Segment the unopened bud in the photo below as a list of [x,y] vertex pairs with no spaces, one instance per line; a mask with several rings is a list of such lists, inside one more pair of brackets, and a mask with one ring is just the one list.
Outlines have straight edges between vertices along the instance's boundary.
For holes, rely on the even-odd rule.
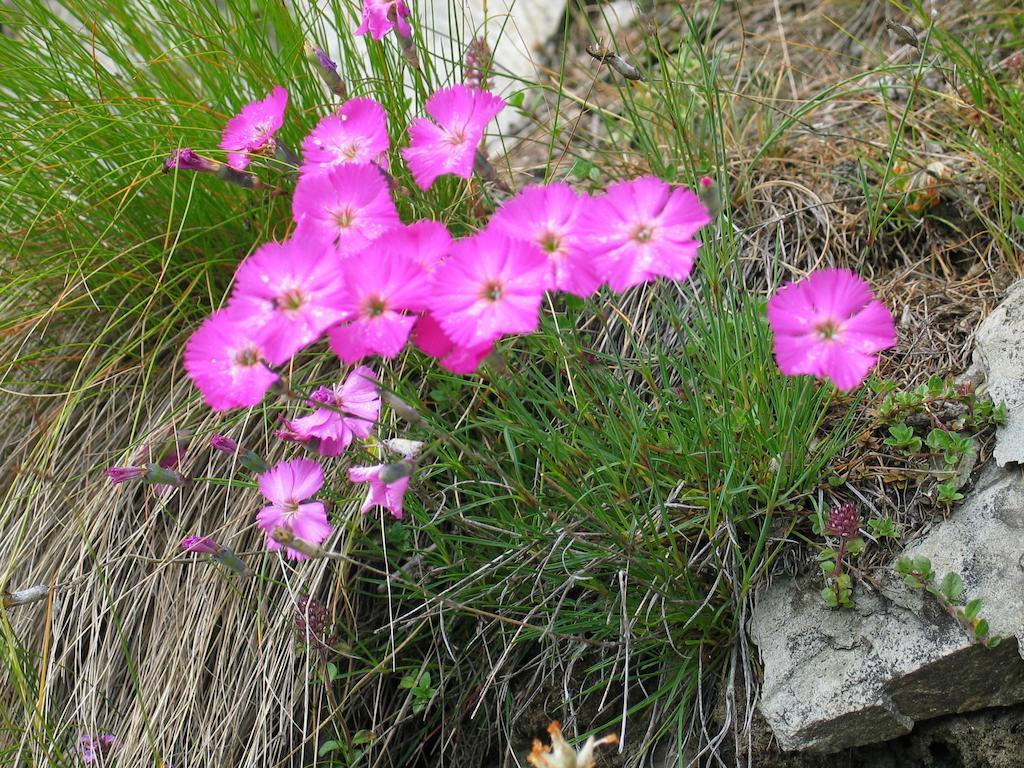
[[186,478],[180,473],[174,470],[162,467],[156,464],[148,464],[145,470],[144,482],[150,485],[163,485],[175,487],[179,487],[185,484]]
[[421,423],[425,420],[414,407],[392,393],[388,392],[383,392],[381,396],[384,401],[393,408],[397,415],[409,422],[415,424]]
[[239,462],[245,467],[255,474],[262,474],[269,471],[270,467],[264,460],[264,459],[251,450],[246,450],[239,457]]
[[174,170],[185,170],[214,173],[218,171],[222,164],[216,161],[200,156],[191,149],[186,147],[174,151],[163,163],[163,172],[168,173]]
[[238,451],[238,444],[233,440],[225,435],[215,434],[210,438],[210,446],[217,451],[233,455]]
[[218,553],[221,548],[212,538],[206,537],[199,537],[194,535],[183,538],[180,543],[182,551],[203,554],[214,555]]
[[313,66],[320,78],[334,94],[344,99],[347,92],[346,86],[338,71],[337,63],[330,59],[324,50],[307,40],[304,44],[304,50],[307,59]]

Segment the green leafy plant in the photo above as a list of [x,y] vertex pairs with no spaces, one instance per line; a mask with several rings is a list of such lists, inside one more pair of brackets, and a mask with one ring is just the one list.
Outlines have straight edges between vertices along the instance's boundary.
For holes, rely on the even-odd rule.
[[867,522],[867,527],[872,536],[878,539],[887,538],[895,540],[901,539],[901,534],[896,524],[891,518],[885,517],[872,517]]
[[933,596],[952,617],[957,620],[975,643],[990,648],[996,647],[1001,640],[1001,636],[990,634],[989,622],[979,616],[983,604],[980,598],[971,599],[965,603],[964,586],[962,578],[958,573],[952,572],[948,573],[936,583],[936,576],[929,558],[922,556],[900,558],[895,568],[903,578],[904,583],[911,589],[922,590]]
[[423,671],[419,677],[409,674],[404,676],[400,682],[399,686],[401,689],[410,691],[413,698],[412,703],[412,710],[416,715],[424,710],[436,693],[436,689],[431,686],[431,676],[429,671]]
[[905,453],[912,454],[920,452],[922,445],[922,441],[920,437],[916,436],[914,429],[906,424],[900,423],[889,427],[889,432],[890,436],[884,439],[885,444],[900,450]]

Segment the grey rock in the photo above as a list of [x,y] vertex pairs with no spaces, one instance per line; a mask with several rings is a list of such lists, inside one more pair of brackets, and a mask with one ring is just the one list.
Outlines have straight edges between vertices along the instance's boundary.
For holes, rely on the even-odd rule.
[[950,570],[962,574],[967,598],[983,598],[982,616],[990,622],[992,632],[1006,638],[995,650],[972,643],[964,629],[929,595],[905,587],[891,568],[881,572],[878,592],[857,584],[854,610],[828,610],[820,597],[821,579],[788,579],[776,581],[759,596],[749,630],[764,660],[764,679],[759,707],[783,749],[830,752],[891,739],[911,731],[916,722],[938,716],[1024,702],[1024,663],[1017,648],[1024,633],[1024,477],[1019,471],[988,466],[961,507],[904,554],[928,556],[939,579]]
[[995,460],[1002,467],[1008,462],[1024,463],[1024,280],[1019,280],[1010,287],[1002,303],[981,323],[975,334],[972,370],[985,378],[987,392],[996,403],[1003,402],[1007,406],[1009,418],[1006,424],[998,428],[994,453]]

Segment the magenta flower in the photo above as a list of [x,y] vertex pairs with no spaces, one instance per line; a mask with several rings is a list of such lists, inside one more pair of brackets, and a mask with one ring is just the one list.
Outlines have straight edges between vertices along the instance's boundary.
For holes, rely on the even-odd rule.
[[[337,456],[344,452],[355,438],[366,439],[372,431],[379,417],[381,402],[376,376],[372,370],[364,365],[352,371],[343,383],[330,388],[321,386],[311,396],[308,404],[317,409],[311,414],[283,423],[283,429],[276,434],[283,439],[303,443],[314,443],[322,456]],[[331,407],[317,407],[320,403]]]
[[349,479],[355,483],[370,483],[367,496],[360,509],[364,513],[376,505],[381,506],[390,511],[395,519],[401,519],[403,515],[403,505],[404,495],[409,485],[410,479],[408,475],[387,483],[380,479],[381,471],[388,465],[380,464],[375,466],[353,467],[348,469]]
[[452,238],[447,228],[441,222],[425,219],[395,229],[389,232],[387,237],[389,250],[403,254],[418,264],[429,274],[445,259],[451,246]]
[[207,537],[200,537],[192,535],[184,538],[180,541],[180,546],[183,551],[200,554],[215,555],[221,551],[221,547],[211,538]]
[[373,40],[380,41],[391,29],[396,28],[399,36],[408,38],[411,34],[411,27],[406,19],[410,14],[410,10],[403,0],[364,0],[362,21],[355,31],[356,35],[370,34]]
[[285,243],[265,243],[241,263],[236,273],[235,286],[229,306],[260,341],[265,359],[274,365],[283,364],[301,349],[316,341],[328,327],[344,319],[348,314],[338,307],[344,285],[332,249],[303,239],[293,238]]
[[443,368],[457,374],[469,374],[476,370],[479,365],[495,348],[492,342],[470,347],[457,346],[449,337],[436,319],[430,314],[425,314],[419,318],[413,332],[413,340],[416,346],[426,354],[437,359]]
[[294,239],[307,239],[336,244],[339,254],[343,256],[362,250],[374,240],[401,223],[383,173],[373,165],[354,165],[348,164],[335,167],[321,174],[303,176],[296,186],[293,201],[293,213],[298,226]]
[[603,196],[593,198],[580,216],[579,230],[585,238],[596,271],[614,291],[619,291],[661,276],[676,280],[686,280],[691,270],[701,243],[693,238],[694,234],[710,221],[710,217],[696,195],[688,189],[674,188],[656,177],[647,176],[611,185]]
[[354,319],[346,324],[331,328],[328,333],[331,348],[344,363],[351,364],[370,354],[391,358],[400,353],[416,320],[415,312],[424,309],[430,293],[427,274],[421,266],[402,254],[392,251],[388,243],[380,253],[367,254],[347,260],[342,266],[347,290],[337,306]]
[[[273,552],[283,547],[271,537],[272,532],[282,528],[289,530],[298,538],[315,545],[322,543],[331,533],[332,529],[327,519],[326,508],[322,502],[302,503],[321,489],[325,480],[320,463],[307,459],[301,458],[279,463],[266,473],[259,475],[258,484],[262,493],[271,503],[261,509],[257,516],[257,522],[267,535],[266,547]],[[287,557],[297,560],[307,559],[306,555],[288,547]]]
[[133,466],[129,467],[108,467],[105,472],[112,484],[119,484],[133,480],[143,478],[147,473],[147,468],[142,466]]
[[263,99],[248,104],[242,108],[241,112],[227,121],[219,147],[227,151],[228,165],[236,170],[244,170],[249,163],[249,153],[260,151],[272,151],[274,147],[274,135],[281,128],[288,101],[288,93],[282,86],[275,86],[269,95]]
[[184,366],[187,373],[202,394],[208,406],[217,411],[238,407],[250,407],[260,402],[268,389],[279,377],[264,364],[265,352],[251,329],[246,327],[229,307],[218,311],[205,320],[189,339],[184,349]]
[[335,166],[345,164],[367,164],[377,161],[381,154],[387,151],[389,143],[385,110],[378,102],[370,98],[355,98],[344,103],[336,113],[323,118],[303,142],[302,149],[304,162],[300,170],[304,174],[320,173]]
[[485,127],[506,105],[505,101],[492,93],[460,85],[454,86],[436,91],[426,102],[426,112],[435,120],[436,124],[424,118],[414,118],[409,127],[410,146],[401,151],[417,184],[427,190],[439,176],[451,173],[467,180],[472,176],[475,152],[483,137]]
[[505,333],[528,333],[536,330],[539,320],[539,308],[550,270],[549,262],[542,253],[525,241],[510,239],[501,233],[486,230],[452,245],[449,258],[437,268],[432,277],[432,295],[428,306],[449,338],[458,346],[477,348],[491,343]]
[[220,167],[220,163],[205,158],[197,154],[190,148],[177,149],[164,161],[163,168],[165,174],[175,169],[202,172],[216,172]]
[[775,359],[781,371],[790,376],[804,374],[830,379],[840,390],[849,390],[861,384],[877,361],[877,353],[896,344],[896,331],[893,317],[887,308],[875,298],[868,283],[849,270],[831,268],[814,272],[800,282],[788,284],[775,293],[768,302],[767,315],[774,334]]
[[94,737],[87,735],[81,735],[77,747],[80,756],[85,764],[97,763],[102,764],[109,753],[120,746],[114,734],[104,734],[98,737]]
[[565,291],[584,298],[594,293],[603,281],[592,266],[591,255],[579,231],[579,215],[590,202],[590,197],[578,194],[565,182],[546,185],[526,186],[514,197],[503,204],[493,215],[488,225],[512,238],[527,240],[535,244],[550,261],[550,275],[545,287]]

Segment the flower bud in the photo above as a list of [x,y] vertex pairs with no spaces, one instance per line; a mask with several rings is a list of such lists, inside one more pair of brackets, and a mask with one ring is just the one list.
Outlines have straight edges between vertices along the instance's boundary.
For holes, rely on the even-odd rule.
[[109,467],[104,471],[113,484],[118,484],[144,477],[147,472],[147,468],[134,466],[132,467]]
[[174,170],[187,170],[199,172],[217,172],[222,164],[200,156],[191,149],[187,148],[176,149],[163,163],[163,172],[168,173]]
[[720,188],[714,180],[710,177],[704,176],[699,181],[697,193],[700,200],[709,213],[712,218],[717,217],[721,212],[723,208],[723,202]]
[[215,555],[219,552],[221,548],[212,538],[206,537],[200,537],[192,535],[186,537],[181,540],[180,544],[182,551],[202,554]]
[[304,44],[304,50],[307,59],[315,68],[319,77],[334,94],[344,99],[347,92],[346,86],[338,71],[338,64],[330,59],[326,52],[307,40]]
[[233,455],[238,452],[238,444],[233,440],[225,435],[215,434],[210,438],[210,446],[217,451]]
[[145,469],[145,473],[144,482],[150,485],[163,485],[175,487],[179,487],[185,484],[186,478],[180,473],[172,469],[162,467],[157,464],[149,464]]
[[264,459],[251,450],[246,450],[239,457],[239,462],[245,467],[255,474],[262,474],[269,471],[270,467],[264,460]]

